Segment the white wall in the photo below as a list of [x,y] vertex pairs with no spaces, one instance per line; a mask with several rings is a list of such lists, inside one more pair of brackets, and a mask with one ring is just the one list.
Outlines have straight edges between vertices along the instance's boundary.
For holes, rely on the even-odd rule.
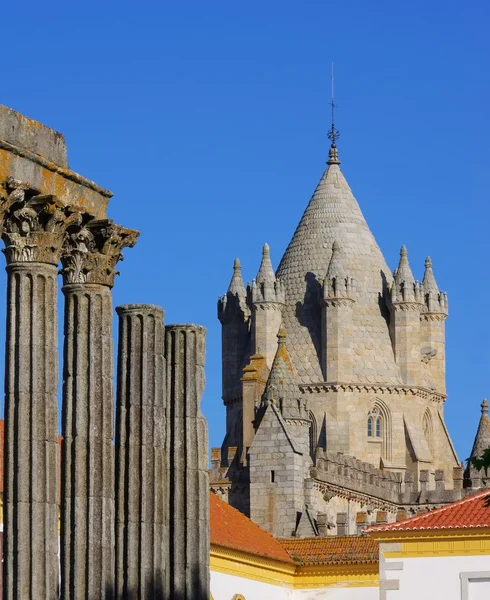
[[320,588],[311,590],[292,590],[285,587],[260,582],[235,576],[211,571],[211,590],[214,600],[231,600],[235,594],[242,594],[246,600],[318,600],[322,599],[333,600],[379,600],[379,589],[375,587],[353,587],[349,588],[331,587]]
[[291,600],[294,598],[292,590],[287,588],[226,574],[211,571],[211,590],[214,600],[231,600],[235,594],[242,594],[246,600]]
[[436,598],[443,600],[462,600],[460,573],[483,572],[488,573],[488,580],[470,582],[468,598],[465,600],[490,600],[490,556],[485,556],[466,556],[387,559],[384,564],[395,563],[391,566],[402,568],[394,570],[384,570],[384,577],[388,580],[399,580],[399,590],[386,590],[386,600],[432,600]]
[[379,600],[379,587],[352,587],[346,588],[328,587],[311,590],[295,590],[293,597],[294,600],[318,600],[322,599],[333,600]]

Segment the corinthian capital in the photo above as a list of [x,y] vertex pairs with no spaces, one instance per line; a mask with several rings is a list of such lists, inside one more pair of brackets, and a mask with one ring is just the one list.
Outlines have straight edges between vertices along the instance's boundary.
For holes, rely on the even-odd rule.
[[76,223],[81,222],[81,216],[71,207],[63,205],[54,195],[42,195],[25,184],[10,178],[5,185],[7,194],[0,197],[0,234],[5,244],[4,252],[7,260],[7,264],[22,262],[37,262],[55,265],[59,263],[67,228]]
[[112,287],[117,273],[116,266],[119,260],[123,260],[122,249],[126,247],[133,247],[140,232],[116,225],[110,220],[92,220],[83,225],[71,228],[67,237],[61,259],[63,268],[61,272],[63,276],[64,285],[79,283],[91,283],[104,285]]

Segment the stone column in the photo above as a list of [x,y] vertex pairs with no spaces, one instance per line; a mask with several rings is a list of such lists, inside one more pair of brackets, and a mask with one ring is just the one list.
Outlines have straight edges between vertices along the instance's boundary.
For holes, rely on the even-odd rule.
[[113,432],[114,410],[113,387],[112,304],[111,290],[116,273],[115,269],[123,247],[135,245],[137,232],[125,229],[106,220],[94,220],[69,232],[62,259],[65,302],[63,407],[62,436],[61,559],[61,588],[63,600],[96,600],[112,597],[115,571],[114,554],[114,460]]
[[166,470],[164,449],[165,427],[165,375],[163,309],[153,305],[128,305],[116,308],[119,318],[118,374],[116,425],[116,595],[117,599],[140,598],[146,600],[162,600],[164,591],[164,574],[166,559],[164,552],[166,548],[165,511]]
[[200,403],[204,387],[205,328],[194,325],[172,325],[165,328],[165,348],[167,375],[167,451],[168,486],[167,503],[169,509],[168,536],[167,597],[182,600],[209,600],[209,490],[207,465],[208,459],[207,424],[200,410]]
[[7,314],[5,388],[5,433],[4,446],[5,468],[4,510],[5,514],[3,575],[3,598],[10,600],[58,599],[58,545],[59,460],[57,410],[58,361],[57,340],[57,268],[67,225],[73,221],[68,209],[61,206],[54,197],[40,195],[19,182],[10,181],[7,187],[9,195],[0,200],[1,234],[6,246],[4,251],[7,259]]

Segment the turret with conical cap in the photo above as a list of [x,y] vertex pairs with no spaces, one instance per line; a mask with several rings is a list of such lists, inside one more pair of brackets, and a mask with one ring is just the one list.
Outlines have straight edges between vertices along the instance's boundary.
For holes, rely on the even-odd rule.
[[222,326],[222,388],[223,398],[226,405],[230,397],[235,396],[240,386],[241,370],[248,341],[250,310],[247,304],[245,287],[242,279],[240,262],[237,257],[234,262],[232,277],[226,294],[218,299],[218,317]]
[[490,472],[487,473],[483,470],[479,470],[471,463],[471,459],[476,458],[481,458],[485,450],[490,448],[490,420],[488,415],[489,403],[485,398],[481,404],[481,416],[476,434],[467,468],[465,473],[466,485],[470,486],[473,488],[490,487]]
[[398,266],[394,273],[390,294],[390,304],[391,318],[390,323],[395,359],[400,369],[403,382],[408,385],[420,385],[421,381],[420,367],[421,359],[420,313],[423,309],[420,283],[414,277],[408,259],[408,253],[406,247],[402,246],[400,253],[400,258]]
[[252,301],[252,353],[261,352],[266,358],[269,368],[274,358],[276,347],[276,338],[282,319],[282,310],[285,300],[284,288],[281,281],[275,276],[270,257],[270,250],[268,244],[264,244],[262,252],[262,259],[258,273],[250,288],[250,294]]
[[434,274],[431,257],[427,257],[425,261],[425,271],[421,287],[424,309],[421,314],[421,341],[423,352],[430,352],[431,358],[428,363],[428,367],[432,375],[437,391],[443,394],[446,392],[445,373],[445,320],[448,314],[448,309],[447,294],[439,290]]
[[343,251],[338,241],[334,241],[332,248],[332,253],[323,286],[322,319],[322,364],[325,380],[331,382],[344,382],[351,381],[353,377],[353,362],[352,357],[353,353],[352,326],[354,297],[354,281],[348,272]]

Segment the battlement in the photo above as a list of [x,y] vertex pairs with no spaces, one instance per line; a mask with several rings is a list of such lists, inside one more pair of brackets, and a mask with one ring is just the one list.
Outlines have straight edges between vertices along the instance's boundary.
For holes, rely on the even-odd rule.
[[317,481],[347,488],[352,491],[382,499],[392,503],[398,503],[402,489],[402,479],[400,474],[378,469],[372,465],[341,453],[335,453],[317,449],[316,460],[316,466],[312,470],[312,475]]
[[400,506],[406,506],[430,504],[443,504],[457,500],[473,492],[463,488],[463,467],[457,467],[453,469],[451,487],[446,485],[445,471],[436,469],[433,473],[428,470],[420,470],[417,482],[414,473],[407,471],[403,476],[399,473],[377,468],[370,464],[340,453],[335,453],[317,449],[316,460],[316,465],[311,471],[311,475],[317,482],[345,488],[351,492],[373,497]]
[[259,282],[254,279],[251,284],[248,285],[249,296],[253,304],[268,302],[283,304],[285,303],[285,290],[283,284],[280,279],[276,279],[274,282],[268,281]]

